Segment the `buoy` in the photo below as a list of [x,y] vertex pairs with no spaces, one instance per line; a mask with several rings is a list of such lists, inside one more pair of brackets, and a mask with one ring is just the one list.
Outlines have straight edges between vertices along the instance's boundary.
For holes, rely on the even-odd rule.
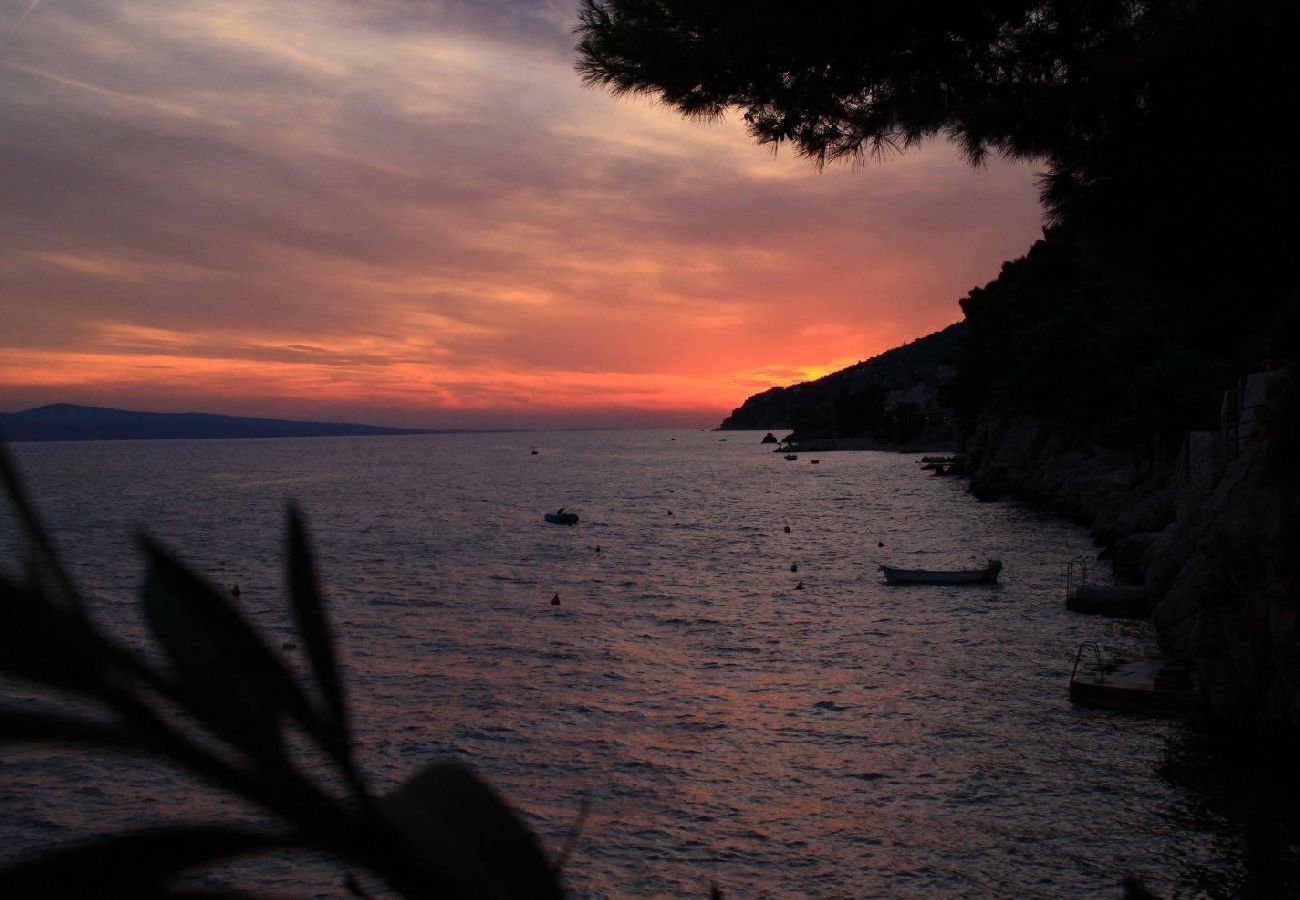
[[237,598],[241,596],[241,589],[239,585],[235,584],[230,591],[232,595]]
[[600,545],[596,545],[595,550],[596,554],[601,552],[601,547]]
[[551,600],[551,605],[556,606],[560,606],[560,599],[557,592]]
[[672,516],[674,515],[672,511],[671,510],[667,510],[667,515],[671,517]]
[[878,541],[878,547],[883,548],[885,545],[883,541]]
[[790,570],[792,573],[798,571],[798,564],[793,562],[790,566]]
[[797,590],[801,590],[803,589],[803,585],[802,581],[801,581],[796,584],[795,589]]
[[785,527],[784,525],[784,532],[787,533],[791,533],[791,529],[790,526],[786,525]]

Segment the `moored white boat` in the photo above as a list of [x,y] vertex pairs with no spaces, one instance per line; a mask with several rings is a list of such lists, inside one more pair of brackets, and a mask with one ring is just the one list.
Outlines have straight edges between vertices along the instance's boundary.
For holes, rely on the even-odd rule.
[[995,584],[1002,567],[1000,560],[990,559],[986,567],[978,570],[930,570],[906,569],[880,565],[879,568],[888,584],[930,584],[943,585],[966,584]]

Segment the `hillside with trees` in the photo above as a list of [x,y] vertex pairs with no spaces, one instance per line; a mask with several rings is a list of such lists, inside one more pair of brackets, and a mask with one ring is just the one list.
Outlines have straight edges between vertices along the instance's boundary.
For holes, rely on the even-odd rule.
[[788,387],[775,387],[750,397],[721,423],[720,429],[792,429],[799,438],[872,438],[885,444],[904,444],[923,436],[933,442],[956,441],[951,412],[946,396],[962,351],[965,326],[959,323],[824,377]]

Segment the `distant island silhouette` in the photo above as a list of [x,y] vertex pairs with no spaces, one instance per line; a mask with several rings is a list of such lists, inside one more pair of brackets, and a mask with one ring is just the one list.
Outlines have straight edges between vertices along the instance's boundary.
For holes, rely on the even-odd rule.
[[202,413],[153,413],[59,403],[12,413],[0,413],[0,439],[13,442],[30,441],[195,439],[215,439],[401,435],[466,432],[471,429],[410,429],[347,423],[302,421],[244,417]]

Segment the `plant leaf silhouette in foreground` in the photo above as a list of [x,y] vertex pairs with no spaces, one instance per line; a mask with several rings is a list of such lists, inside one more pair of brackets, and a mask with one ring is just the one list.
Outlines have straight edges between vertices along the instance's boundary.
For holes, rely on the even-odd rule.
[[493,789],[462,764],[433,762],[385,796],[370,793],[355,755],[334,643],[302,517],[294,507],[288,513],[287,574],[290,601],[312,682],[304,686],[236,606],[152,539],[140,539],[148,568],[141,599],[148,626],[165,662],[155,662],[98,628],[31,504],[6,451],[0,446],[0,473],[26,541],[20,572],[0,572],[0,677],[39,686],[47,702],[0,709],[0,745],[45,743],[78,747],[88,752],[142,754],[179,769],[270,814],[266,827],[199,823],[125,832],[13,862],[0,871],[0,896],[197,896],[172,882],[188,871],[238,856],[302,849],[326,853],[348,866],[368,870],[406,897],[561,897],[559,866],[549,862],[533,834]]

